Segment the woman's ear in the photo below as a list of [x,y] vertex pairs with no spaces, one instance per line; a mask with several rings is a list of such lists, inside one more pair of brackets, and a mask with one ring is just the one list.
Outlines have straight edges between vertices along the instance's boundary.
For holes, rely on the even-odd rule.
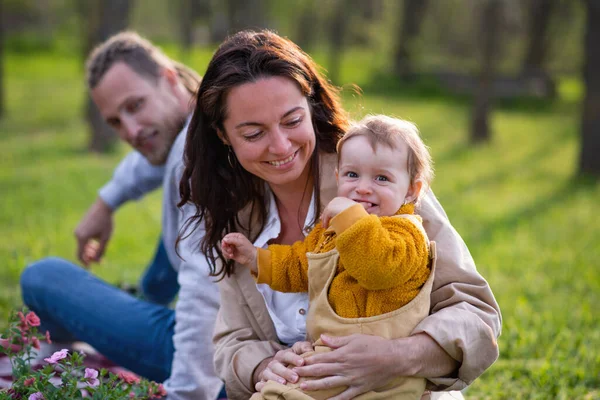
[[408,203],[415,203],[419,198],[419,196],[423,187],[423,183],[421,179],[418,179],[410,186],[405,198],[405,202]]
[[230,144],[226,137],[224,133],[221,129],[217,128],[216,130],[219,138],[226,146],[230,146]]

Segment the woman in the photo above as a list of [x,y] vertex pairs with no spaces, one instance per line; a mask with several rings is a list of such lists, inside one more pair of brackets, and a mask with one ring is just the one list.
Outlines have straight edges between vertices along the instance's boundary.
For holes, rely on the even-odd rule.
[[496,339],[500,331],[500,313],[489,286],[477,272],[467,248],[450,224],[443,210],[431,192],[426,195],[419,210],[430,239],[438,243],[438,264],[431,299],[431,315],[421,322],[408,338],[389,340],[366,335],[320,339],[335,351],[303,359],[298,355],[313,349],[311,344],[304,341],[307,294],[283,294],[255,284],[247,270],[224,258],[218,243],[225,233],[237,231],[246,234],[257,247],[269,243],[290,244],[302,239],[318,218],[322,209],[335,195],[335,145],[348,126],[347,116],[341,108],[336,90],[321,76],[315,63],[292,42],[267,31],[251,32],[245,31],[232,36],[221,45],[211,60],[197,95],[197,105],[188,133],[185,152],[185,168],[180,186],[182,205],[189,201],[196,205],[197,211],[187,228],[206,230],[200,246],[210,265],[212,275],[220,278],[221,304],[215,330],[216,370],[226,384],[228,396],[233,399],[246,399],[267,381],[296,382],[299,376],[321,377],[302,384],[305,391],[346,385],[348,389],[334,399],[349,399],[382,386],[394,376],[415,376],[427,378],[429,388],[435,390],[463,389],[494,362],[498,355]]

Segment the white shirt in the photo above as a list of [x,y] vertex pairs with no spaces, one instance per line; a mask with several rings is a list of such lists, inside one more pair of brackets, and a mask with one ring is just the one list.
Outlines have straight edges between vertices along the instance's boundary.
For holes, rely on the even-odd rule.
[[[306,340],[306,317],[309,301],[308,293],[284,293],[275,291],[265,284],[257,284],[258,291],[263,295],[269,313],[280,341],[288,345],[292,345],[296,342]],[[276,203],[272,192],[267,186],[268,202],[268,213],[269,217],[266,226],[253,244],[257,247],[266,248],[268,241],[277,238],[281,231],[281,223]],[[313,193],[304,225],[303,234],[306,236],[312,228],[311,221],[313,221],[315,216],[315,197]]]

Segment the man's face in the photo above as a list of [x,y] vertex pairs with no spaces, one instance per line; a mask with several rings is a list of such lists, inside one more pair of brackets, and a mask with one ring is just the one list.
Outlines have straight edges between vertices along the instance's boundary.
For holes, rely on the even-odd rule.
[[126,64],[119,61],[108,70],[95,88],[91,91],[91,95],[100,112],[109,125],[116,130],[120,138],[128,143],[145,157],[154,165],[161,165],[165,163],[171,147],[175,139],[185,123],[188,111],[177,95],[177,79],[165,72],[155,81],[151,78],[138,74]]

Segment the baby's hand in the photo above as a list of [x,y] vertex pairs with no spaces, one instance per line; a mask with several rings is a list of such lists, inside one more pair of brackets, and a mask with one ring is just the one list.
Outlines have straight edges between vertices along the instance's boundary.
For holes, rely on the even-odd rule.
[[249,268],[256,273],[257,271],[257,250],[247,238],[242,233],[229,233],[222,239],[221,246],[223,254],[226,258],[231,259]]
[[343,211],[357,203],[347,198],[343,197],[336,197],[332,199],[323,212],[321,218],[323,227],[328,229],[331,219]]

